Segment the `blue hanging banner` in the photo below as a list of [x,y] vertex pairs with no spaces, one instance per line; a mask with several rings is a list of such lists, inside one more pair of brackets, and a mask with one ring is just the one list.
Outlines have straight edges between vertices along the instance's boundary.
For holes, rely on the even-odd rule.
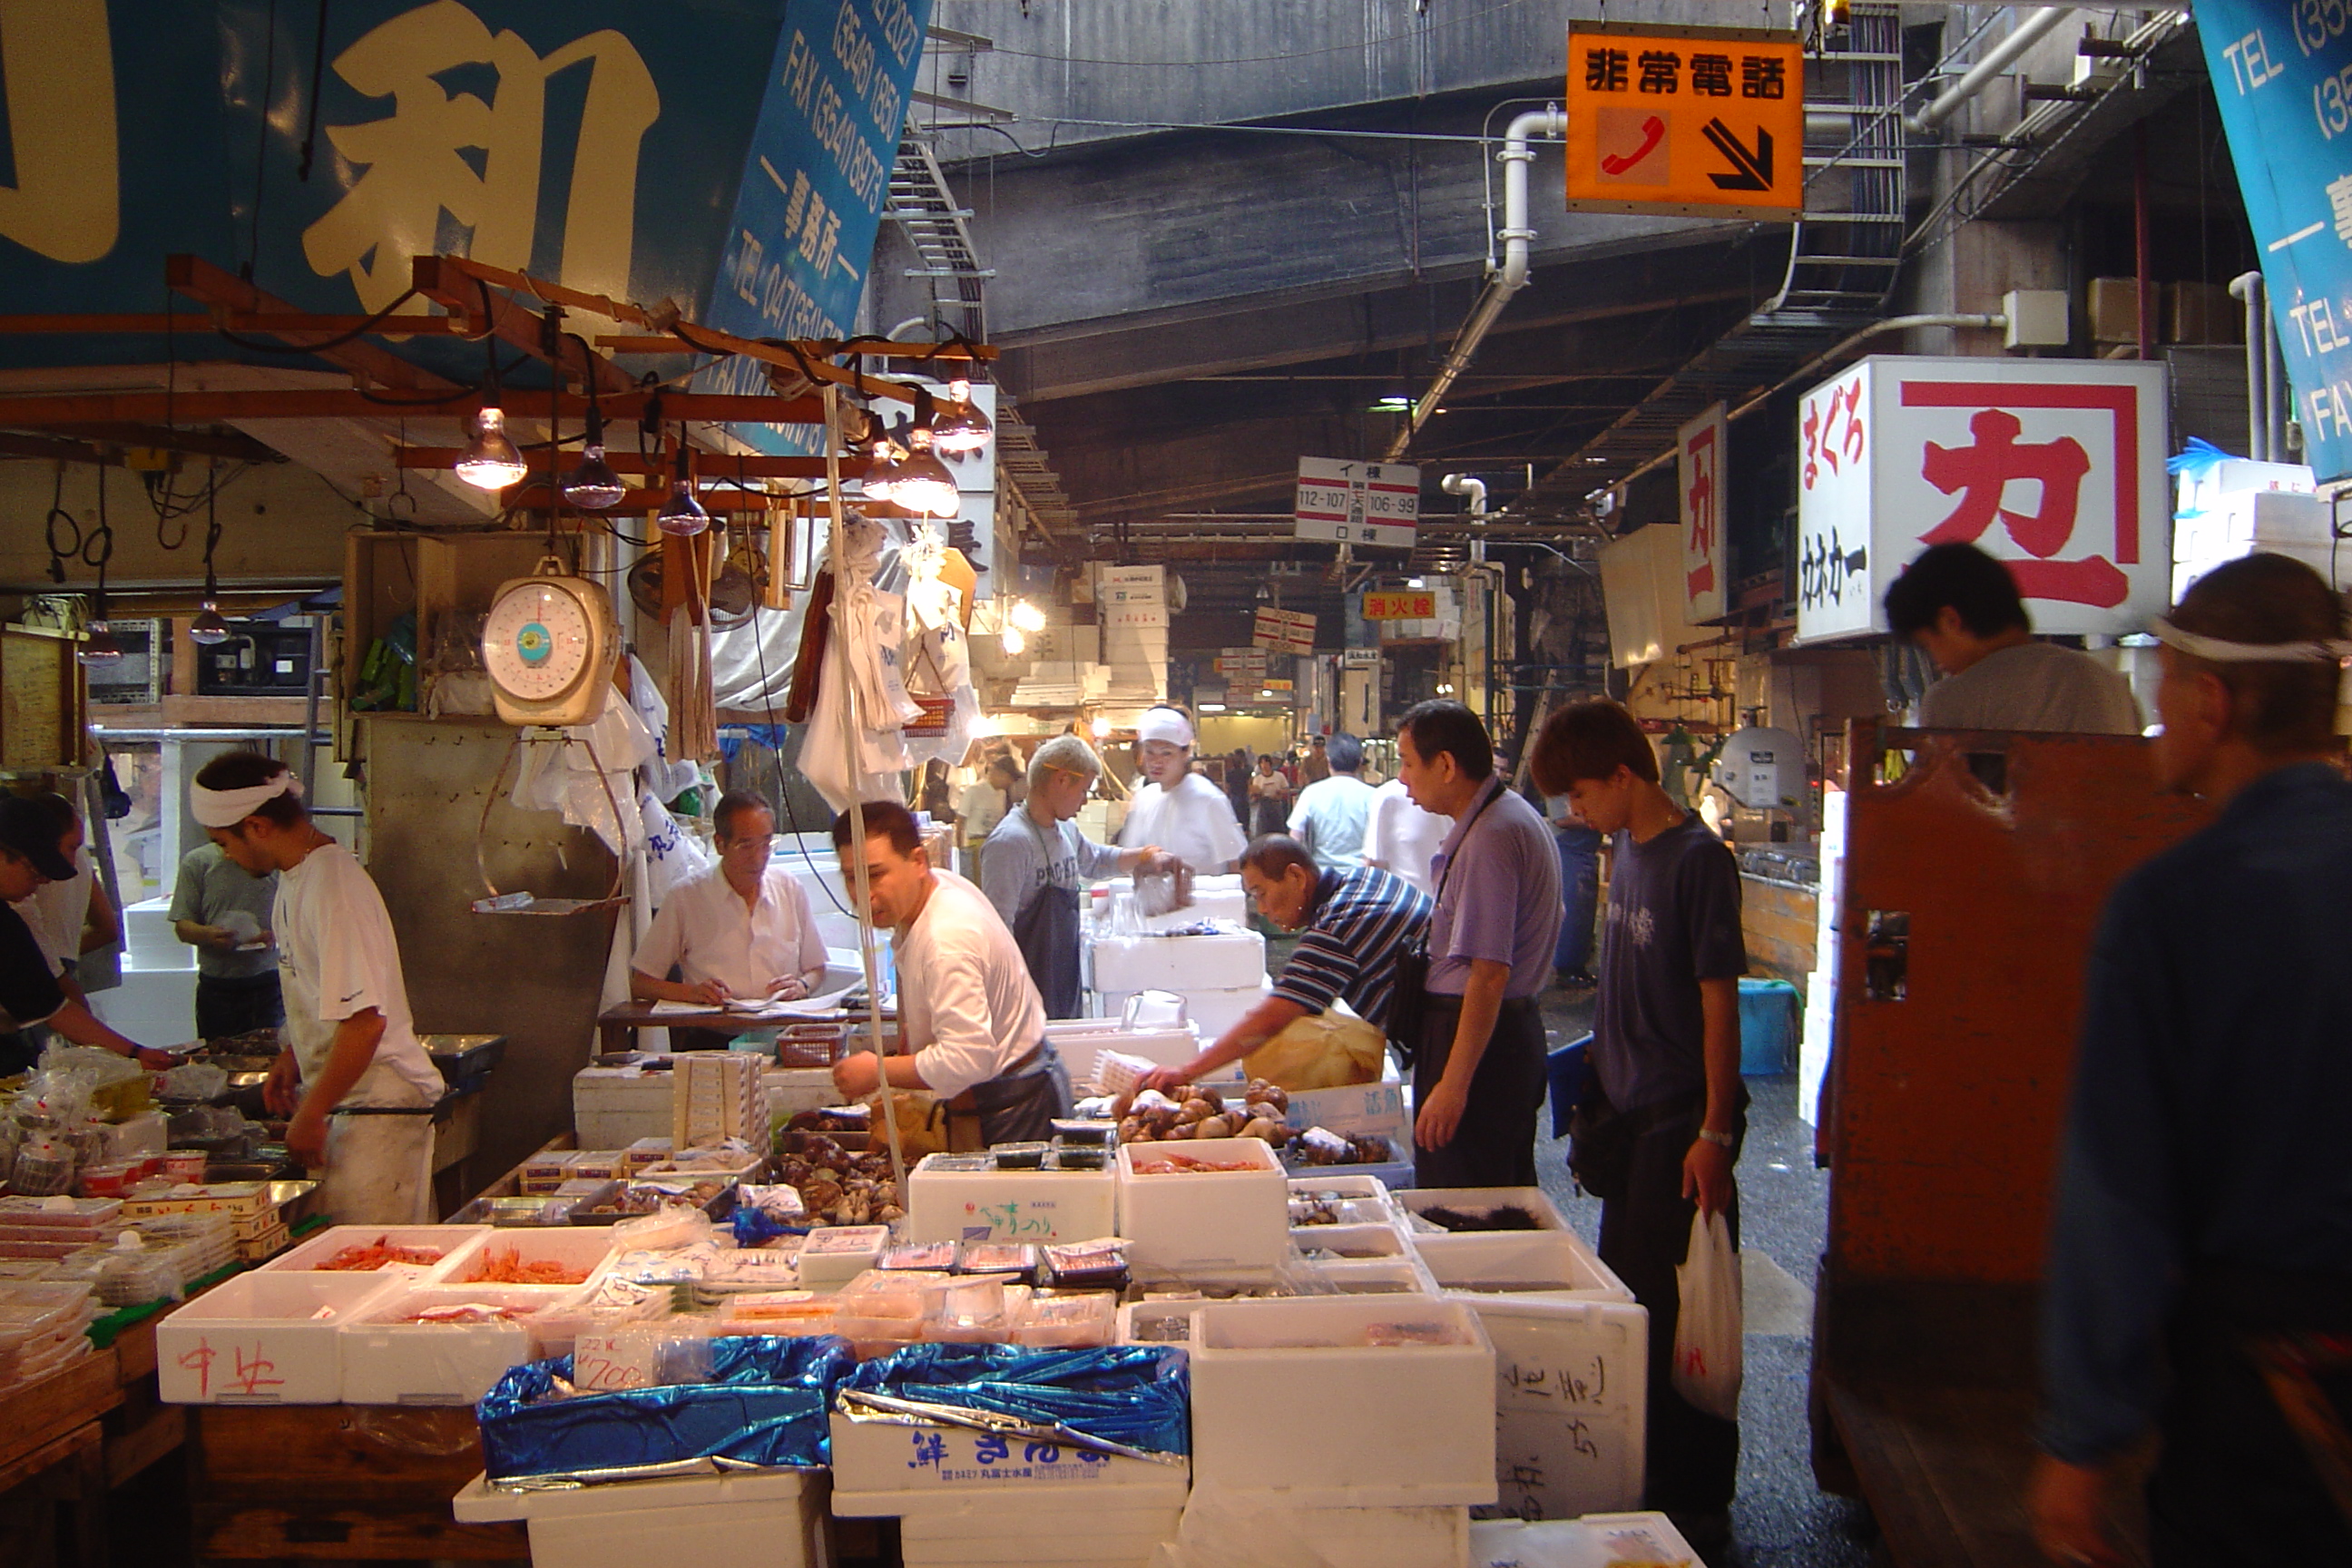
[[[15,312],[131,313],[193,309],[165,290],[164,257],[189,252],[309,312],[377,311],[402,300],[415,256],[445,252],[644,305],[672,300],[687,317],[746,335],[845,336],[856,310],[931,0],[348,0],[326,8],[247,0],[46,0],[6,17],[0,70],[14,185],[0,192],[0,282]],[[3,364],[157,363],[168,356],[287,363],[193,332],[173,342],[123,334],[23,335],[0,340]],[[392,344],[414,362],[470,382],[479,373],[480,348],[443,337]],[[731,360],[700,380],[732,391],[766,392],[753,366]]]
[[2305,459],[2323,481],[2352,474],[2352,6],[2290,0],[2194,0],[2193,12],[2252,229],[2261,250],[2263,272],[2294,395],[2292,408],[2303,432]]

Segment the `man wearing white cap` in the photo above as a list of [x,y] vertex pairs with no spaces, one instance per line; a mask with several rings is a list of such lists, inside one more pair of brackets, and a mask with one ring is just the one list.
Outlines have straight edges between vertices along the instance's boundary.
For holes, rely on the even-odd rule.
[[415,1035],[391,923],[380,892],[352,853],[314,826],[302,804],[299,781],[278,760],[247,751],[218,755],[198,772],[191,789],[191,811],[228,858],[254,877],[280,874],[271,925],[278,943],[289,1043],[271,1070],[264,1099],[271,1111],[290,1116],[286,1145],[308,1168],[322,1170],[326,1208],[338,1224],[408,1225],[431,1220],[432,1112],[446,1087]]
[[1147,710],[1138,727],[1142,772],[1150,782],[1137,794],[1119,834],[1122,846],[1131,848],[1154,847],[1202,874],[1221,874],[1231,869],[1247,843],[1222,789],[1191,770],[1195,734],[1190,720],[1175,708],[1161,706]]

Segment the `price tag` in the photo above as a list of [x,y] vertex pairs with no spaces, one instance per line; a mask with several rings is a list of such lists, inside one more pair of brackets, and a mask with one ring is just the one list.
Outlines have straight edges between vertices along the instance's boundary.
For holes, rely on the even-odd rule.
[[646,1387],[656,1382],[658,1344],[654,1336],[642,1332],[623,1332],[608,1334],[583,1334],[578,1338],[573,1355],[574,1386],[583,1390],[613,1391]]

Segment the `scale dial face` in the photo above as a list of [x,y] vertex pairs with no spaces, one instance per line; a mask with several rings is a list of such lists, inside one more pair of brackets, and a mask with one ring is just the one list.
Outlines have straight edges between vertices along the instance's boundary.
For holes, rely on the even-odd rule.
[[591,610],[565,585],[551,581],[525,583],[504,593],[494,604],[484,624],[483,645],[486,670],[499,689],[520,701],[546,702],[561,697],[577,683],[589,663],[594,648]]

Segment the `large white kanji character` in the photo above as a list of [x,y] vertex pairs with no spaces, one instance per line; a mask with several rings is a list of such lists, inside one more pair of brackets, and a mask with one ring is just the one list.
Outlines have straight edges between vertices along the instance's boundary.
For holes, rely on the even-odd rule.
[[804,172],[796,171],[789,195],[783,224],[785,235],[790,235],[800,226],[812,194],[809,181]]
[[822,198],[812,192],[798,245],[799,253],[803,259],[814,262],[824,241],[827,205]]
[[[561,282],[583,289],[625,296],[628,288],[639,148],[661,105],[650,72],[628,37],[610,29],[588,34],[542,58],[511,29],[495,35],[459,0],[436,0],[380,24],[336,58],[335,73],[360,93],[394,101],[390,116],[362,123],[327,127],[330,142],[345,161],[364,170],[341,201],[304,232],[305,257],[321,277],[348,271],[365,309],[383,310],[409,287],[411,258],[435,252],[443,211],[473,231],[467,254],[487,264],[520,269],[529,265],[535,237],[548,78],[579,64],[591,67],[566,211]],[[466,65],[490,66],[499,79],[491,99],[446,91],[435,78]],[[480,174],[464,154],[480,154]]]
[[2325,188],[2332,208],[2334,228],[2337,237],[2348,246],[2352,246],[2352,173],[2336,177]]

